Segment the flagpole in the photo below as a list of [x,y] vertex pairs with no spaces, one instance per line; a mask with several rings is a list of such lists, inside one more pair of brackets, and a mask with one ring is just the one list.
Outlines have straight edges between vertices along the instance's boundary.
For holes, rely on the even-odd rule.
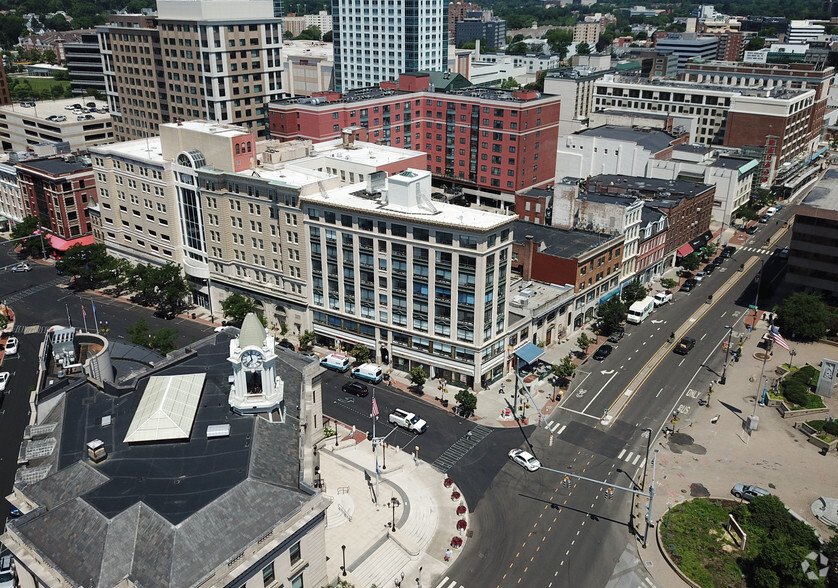
[[83,317],[84,327],[85,332],[89,332],[88,329],[86,321],[86,311],[84,306],[82,302],[81,305]]
[[96,328],[96,333],[98,336],[99,332],[98,319],[95,304],[95,302],[91,301],[94,316],[94,320]]
[[[373,411],[372,433],[375,458],[376,484],[375,500],[377,512],[379,509],[379,490],[380,476],[378,462],[378,442],[375,431],[375,425],[377,418],[377,410]],[[372,405],[377,408],[377,405],[375,399],[375,388],[373,385],[372,390]]]

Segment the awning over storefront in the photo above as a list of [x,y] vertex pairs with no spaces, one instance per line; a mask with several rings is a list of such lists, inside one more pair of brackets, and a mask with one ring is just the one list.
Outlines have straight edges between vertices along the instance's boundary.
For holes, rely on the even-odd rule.
[[531,364],[541,357],[544,353],[543,349],[530,342],[528,342],[523,345],[514,351],[514,355],[518,357],[522,361],[527,364]]
[[693,252],[693,249],[691,245],[687,243],[683,245],[677,249],[677,256],[679,257],[683,257]]
[[49,243],[53,249],[64,252],[74,245],[81,245],[85,246],[94,244],[94,238],[92,235],[69,240],[65,240],[54,235],[48,235]]
[[619,294],[621,289],[620,288],[616,288],[602,297],[599,302],[601,304],[613,297]]
[[698,251],[704,247],[711,240],[713,236],[711,231],[708,231],[703,234],[690,242],[691,247],[694,251]]

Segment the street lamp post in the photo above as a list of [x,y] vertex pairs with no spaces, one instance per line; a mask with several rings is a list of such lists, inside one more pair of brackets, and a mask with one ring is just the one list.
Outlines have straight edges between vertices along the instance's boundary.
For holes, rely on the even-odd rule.
[[647,474],[648,463],[652,433],[652,428],[642,428],[641,431],[648,433],[647,441],[646,456],[644,464],[643,476],[641,486],[641,490],[645,490],[645,478]]
[[653,500],[655,492],[654,488],[656,469],[656,458],[659,450],[656,448],[655,457],[653,464],[653,478],[649,490],[649,504],[647,508],[646,519],[646,527],[643,540],[643,547],[646,548],[648,539],[649,529],[651,526]]
[[725,360],[723,368],[723,372],[719,381],[720,386],[726,384],[726,369],[728,364],[730,352],[731,337],[732,333],[732,326],[726,324],[724,328],[728,329],[728,334],[726,350]]
[[343,577],[347,575],[346,569],[345,556],[345,554],[346,546],[342,544],[341,548],[342,548],[343,564],[341,567]]
[[338,422],[335,418],[334,422],[335,428],[335,447],[339,447],[338,423]]
[[382,442],[383,462],[383,464],[382,469],[386,470],[386,448],[387,444],[383,442]]
[[392,532],[396,532],[395,521],[395,508],[400,506],[400,502],[398,498],[392,496],[390,503],[392,510],[392,519],[391,528]]

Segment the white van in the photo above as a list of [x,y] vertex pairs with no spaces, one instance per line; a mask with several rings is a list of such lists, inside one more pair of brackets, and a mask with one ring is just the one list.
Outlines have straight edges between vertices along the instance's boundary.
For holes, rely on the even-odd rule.
[[366,363],[353,368],[351,374],[354,377],[365,380],[374,384],[377,384],[381,382],[383,378],[383,373],[382,369],[378,364]]
[[350,359],[348,356],[340,354],[330,354],[320,359],[320,364],[322,367],[343,373],[350,369]]
[[769,217],[769,218],[774,216],[777,212],[778,211],[775,207],[771,207],[766,210],[765,215],[765,216]]

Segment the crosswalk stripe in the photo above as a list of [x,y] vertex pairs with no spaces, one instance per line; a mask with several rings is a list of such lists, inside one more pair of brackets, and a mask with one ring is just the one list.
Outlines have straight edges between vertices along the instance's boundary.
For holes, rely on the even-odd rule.
[[[436,588],[443,588],[449,580],[449,576],[445,576],[437,585]],[[451,580],[450,584],[447,585],[447,588],[454,588],[457,584],[456,580]],[[462,588],[462,584],[461,587]]]
[[639,454],[634,458],[633,462],[632,460],[632,465],[636,465],[636,464],[641,457]]
[[626,462],[630,463],[631,459],[634,454],[633,452],[629,452],[625,459]]
[[557,435],[562,433],[565,430],[566,426],[567,425],[563,425],[559,430],[557,433]]
[[618,456],[618,459],[622,459],[623,455],[626,453],[626,449],[624,448]]
[[549,430],[552,432],[556,432],[554,431],[561,426],[561,422],[557,422],[551,425]]
[[645,457],[640,463],[639,465],[638,463],[638,468],[642,469],[645,465],[646,462]]

